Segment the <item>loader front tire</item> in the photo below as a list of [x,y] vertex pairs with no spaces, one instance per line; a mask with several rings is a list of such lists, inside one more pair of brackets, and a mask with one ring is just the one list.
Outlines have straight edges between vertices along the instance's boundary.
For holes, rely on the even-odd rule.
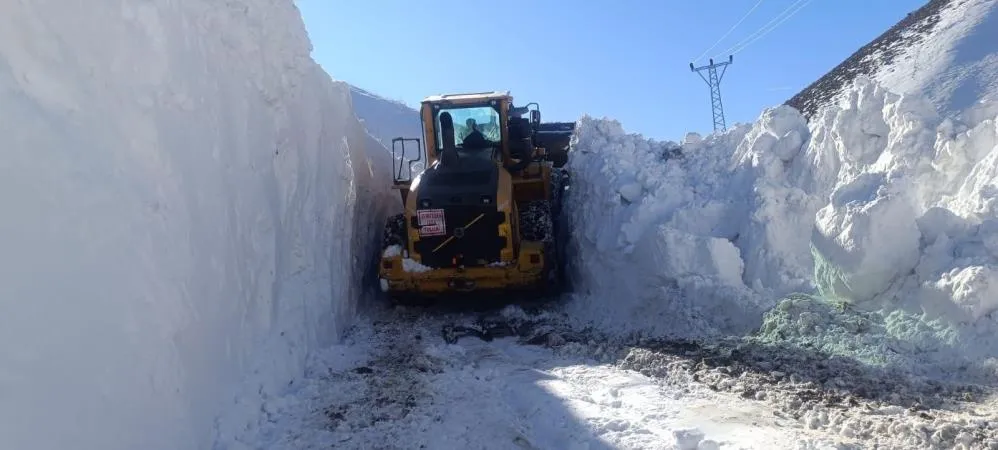
[[406,244],[405,216],[404,213],[399,213],[388,217],[383,230],[382,245],[381,250],[383,251],[393,245],[398,245],[404,248]]

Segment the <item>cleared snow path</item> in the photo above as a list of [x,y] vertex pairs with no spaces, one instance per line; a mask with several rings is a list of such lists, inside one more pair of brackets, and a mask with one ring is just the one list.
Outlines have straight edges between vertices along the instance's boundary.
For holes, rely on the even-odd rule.
[[[865,377],[862,371],[832,359],[824,363],[802,357],[786,349],[767,349],[732,343],[713,346],[691,342],[644,342],[638,347],[616,344],[610,339],[563,328],[564,318],[545,312],[528,314],[511,307],[489,318],[510,336],[486,340],[468,335],[449,345],[441,333],[446,324],[478,321],[475,316],[407,310],[378,311],[351,330],[343,342],[313,360],[306,378],[289,384],[285,397],[268,399],[259,417],[244,425],[242,434],[222,441],[218,448],[308,449],[312,448],[655,449],[703,449],[864,448],[876,442],[883,448],[995,448],[993,412],[981,404],[950,405],[945,398],[958,393],[947,387]],[[984,391],[967,388],[961,395],[983,401]],[[923,403],[911,408],[899,405],[915,398]]]
[[[452,317],[413,315],[403,312],[389,312],[352,330],[346,340],[315,361],[307,379],[285,398],[268,403],[260,430],[245,439],[254,448],[446,448],[599,449],[622,448],[664,449],[683,448],[712,448],[710,444],[737,443],[744,448],[772,448],[797,439],[795,430],[783,428],[772,412],[755,404],[718,408],[732,401],[704,389],[663,389],[650,377],[597,362],[584,356],[584,347],[571,345],[559,352],[545,346],[524,344],[516,337],[505,337],[486,342],[474,336],[463,337],[455,344],[446,344],[441,330]],[[543,345],[545,333],[537,333],[534,341]]]

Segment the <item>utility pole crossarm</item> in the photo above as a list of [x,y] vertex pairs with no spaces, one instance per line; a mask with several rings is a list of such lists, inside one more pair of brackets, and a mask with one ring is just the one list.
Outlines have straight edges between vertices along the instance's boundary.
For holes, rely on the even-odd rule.
[[[713,59],[709,59],[709,64],[702,66],[696,68],[692,62],[689,65],[691,72],[697,72],[699,76],[703,79],[710,89],[714,131],[725,131],[726,127],[720,90],[720,83],[726,71],[728,65],[733,64],[733,55],[729,55],[729,60],[718,63],[715,63]],[[702,71],[707,71],[707,76],[705,77]],[[717,68],[722,68],[719,75]]]

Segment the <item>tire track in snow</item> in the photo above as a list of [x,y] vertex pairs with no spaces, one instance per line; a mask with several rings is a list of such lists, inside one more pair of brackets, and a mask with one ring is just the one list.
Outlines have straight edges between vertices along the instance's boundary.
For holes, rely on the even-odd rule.
[[[373,312],[374,319],[353,329],[340,353],[330,355],[322,376],[313,378],[306,396],[298,395],[299,405],[289,413],[308,420],[287,421],[282,442],[288,448],[444,448],[521,449],[585,448],[592,450],[635,449],[717,448],[722,444],[737,443],[744,448],[773,448],[783,442],[808,438],[779,419],[746,419],[770,412],[750,403],[719,410],[724,396],[705,390],[664,388],[652,378],[605,362],[611,359],[586,331],[576,332],[565,328],[555,306],[526,313],[520,308],[507,308],[501,312],[462,313],[444,308],[398,308]],[[449,345],[441,331],[448,325],[489,328],[496,339],[483,339],[471,334]],[[342,350],[368,353],[364,357],[344,355]]]
[[415,344],[420,338],[416,333],[396,327],[384,328],[378,327],[375,338],[379,343],[372,358],[364,365],[353,369],[352,373],[357,374],[364,382],[363,397],[350,402],[332,405],[326,408],[324,412],[334,428],[349,415],[360,416],[353,418],[354,425],[362,427],[373,426],[381,422],[403,420],[428,394],[425,382],[417,374],[435,370],[433,362],[427,359],[418,349]]
[[[770,448],[797,434],[778,419],[744,419],[768,412],[751,404],[721,412],[716,406],[719,395],[705,390],[680,392],[657,385],[654,380],[634,371],[600,363],[599,345],[590,341],[588,333],[568,330],[554,308],[540,308],[529,313],[514,307],[499,312],[459,313],[438,309],[396,310],[386,314],[393,318],[379,322],[382,326],[422,331],[423,354],[441,363],[427,378],[435,405],[452,405],[443,411],[430,409],[411,415],[415,419],[407,426],[414,448],[461,448],[506,448],[529,449],[584,448],[595,450],[616,448],[637,449],[715,448],[735,437],[742,444],[753,441],[747,448]],[[491,338],[472,333],[449,346],[442,335],[432,335],[450,325],[489,330]],[[413,427],[422,413],[433,413],[435,422],[424,428]],[[729,410],[743,410],[742,416],[732,416]],[[457,430],[450,438],[430,437],[445,434]],[[577,342],[589,342],[582,348]]]
[[329,402],[321,410],[328,422],[324,426],[338,436],[336,448],[411,448],[406,442],[411,431],[405,424],[412,420],[412,415],[431,417],[428,411],[433,405],[433,393],[427,375],[441,373],[442,361],[427,354],[422,345],[424,330],[404,321],[394,320],[379,320],[372,323],[370,328],[361,329],[357,337],[371,345],[369,360],[351,369],[331,373],[327,381],[334,386],[346,379],[354,380],[354,386],[345,386],[341,395],[317,400]]

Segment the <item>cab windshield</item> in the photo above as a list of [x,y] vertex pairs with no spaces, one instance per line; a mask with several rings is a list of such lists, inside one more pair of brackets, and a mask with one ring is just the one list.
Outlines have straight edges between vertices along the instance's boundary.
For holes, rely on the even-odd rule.
[[[465,149],[476,149],[489,148],[498,146],[501,138],[499,122],[499,114],[492,106],[485,105],[481,106],[464,106],[441,108],[435,113],[436,129],[438,133],[436,144],[437,150],[442,150],[443,146],[440,123],[440,115],[445,112],[449,113],[453,119],[454,129],[454,140],[457,147]],[[471,136],[477,130],[479,136]]]

